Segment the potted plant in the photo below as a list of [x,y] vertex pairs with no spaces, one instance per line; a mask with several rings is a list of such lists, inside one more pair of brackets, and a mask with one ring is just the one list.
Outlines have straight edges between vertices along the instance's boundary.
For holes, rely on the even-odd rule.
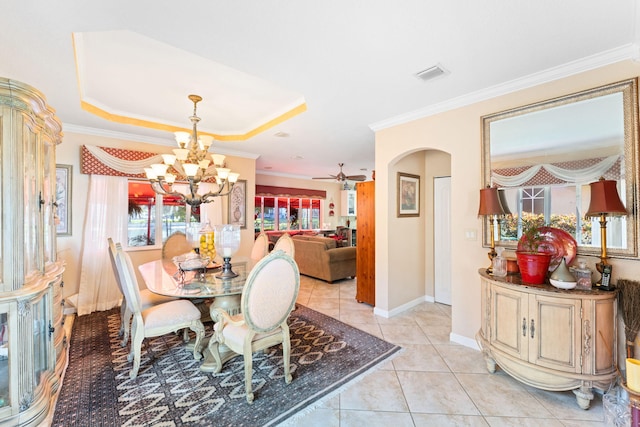
[[552,254],[547,251],[545,245],[545,237],[536,225],[530,225],[524,232],[519,241],[518,248],[516,252],[517,261],[523,283],[534,284],[541,284],[545,282],[551,259]]

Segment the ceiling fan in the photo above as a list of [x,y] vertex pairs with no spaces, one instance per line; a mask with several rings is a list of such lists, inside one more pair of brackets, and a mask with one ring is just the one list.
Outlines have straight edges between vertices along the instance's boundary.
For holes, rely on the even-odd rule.
[[344,182],[348,180],[355,181],[366,181],[366,175],[347,175],[343,173],[342,168],[344,165],[344,163],[338,163],[340,170],[337,175],[330,175],[326,177],[314,177],[311,179],[334,179],[340,182]]

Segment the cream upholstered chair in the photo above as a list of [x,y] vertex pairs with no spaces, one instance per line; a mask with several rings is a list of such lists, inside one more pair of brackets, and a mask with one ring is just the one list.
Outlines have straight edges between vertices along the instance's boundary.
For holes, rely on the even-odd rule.
[[129,362],[133,360],[133,365],[129,375],[131,379],[136,378],[140,366],[141,348],[144,338],[164,335],[170,332],[175,332],[181,329],[188,328],[195,332],[196,336],[194,347],[194,359],[198,360],[202,357],[200,353],[200,346],[206,330],[200,319],[201,313],[193,303],[187,300],[179,299],[142,309],[140,294],[134,268],[129,256],[116,244],[116,261],[128,307],[133,316],[131,350],[128,357]]
[[285,233],[279,237],[274,246],[273,251],[282,250],[294,259],[295,249],[294,242],[289,233]]
[[190,243],[189,243],[185,234],[181,232],[175,232],[166,239],[163,245],[162,250],[162,259],[172,260],[176,256],[185,254],[191,252],[193,248]]
[[[124,298],[123,284],[121,282],[120,274],[116,262],[116,245],[111,238],[108,238],[109,252],[111,262],[116,281],[120,291],[123,295],[123,299],[120,312],[121,322],[119,333],[119,336],[122,336],[121,346],[124,347],[128,343],[130,330],[131,312],[128,306],[126,298]],[[151,306],[171,301],[176,299],[169,297],[155,294],[147,289],[139,290],[140,296],[140,303],[143,310]]]
[[[283,372],[285,381],[288,385],[293,380],[290,371],[290,339],[287,321],[296,301],[300,284],[299,270],[293,258],[279,249],[271,253],[258,262],[249,273],[241,298],[242,313],[232,317],[224,310],[219,308],[212,309],[211,314],[215,322],[214,334],[209,343],[209,350],[217,363],[217,372],[221,371],[223,363],[241,353],[244,359],[246,401],[252,404],[254,397],[252,386],[252,354],[276,345],[282,343],[283,353]],[[221,350],[226,353],[222,359],[220,352]]]
[[267,234],[262,231],[256,238],[253,245],[251,253],[251,259],[256,260],[260,260],[269,253],[269,240]]

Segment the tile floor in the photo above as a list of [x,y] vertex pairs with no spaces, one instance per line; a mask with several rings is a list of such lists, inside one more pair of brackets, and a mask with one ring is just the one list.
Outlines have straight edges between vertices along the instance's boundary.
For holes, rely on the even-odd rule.
[[301,276],[301,286],[298,302],[309,307],[403,347],[403,352],[338,395],[327,400],[314,410],[291,421],[287,425],[314,427],[439,426],[603,426],[604,420],[601,396],[597,394],[589,410],[583,410],[578,407],[572,392],[547,392],[524,385],[498,369],[495,374],[488,373],[483,357],[479,351],[450,342],[451,306],[431,303],[424,303],[401,315],[388,319],[373,315],[373,307],[355,302],[355,280],[339,281],[333,284]]

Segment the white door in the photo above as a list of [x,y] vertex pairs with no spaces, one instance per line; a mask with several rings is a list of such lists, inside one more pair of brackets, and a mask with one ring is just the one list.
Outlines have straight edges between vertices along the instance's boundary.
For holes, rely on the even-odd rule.
[[435,281],[434,298],[436,302],[444,304],[451,305],[451,242],[450,217],[451,195],[451,177],[440,177],[434,179],[434,252],[434,279]]

